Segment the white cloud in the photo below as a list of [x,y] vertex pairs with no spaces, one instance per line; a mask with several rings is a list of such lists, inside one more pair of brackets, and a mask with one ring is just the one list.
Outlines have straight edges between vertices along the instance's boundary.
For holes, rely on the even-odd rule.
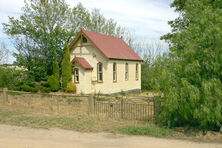
[[86,7],[89,9],[97,8],[101,10],[105,17],[110,18],[112,18],[117,21],[119,25],[125,26],[131,29],[135,30],[137,36],[141,36],[141,35],[145,38],[149,39],[150,38],[158,38],[162,35],[170,31],[170,28],[167,23],[170,20],[172,20],[178,16],[174,11],[169,5],[169,0],[168,2],[164,1],[145,0],[114,0],[110,1],[104,0],[77,0],[75,1],[71,0],[66,1],[72,6],[73,6],[80,2]]

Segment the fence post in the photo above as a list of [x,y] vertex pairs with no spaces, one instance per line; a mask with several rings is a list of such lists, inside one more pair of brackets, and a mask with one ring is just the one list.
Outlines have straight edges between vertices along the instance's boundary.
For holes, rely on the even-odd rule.
[[5,104],[8,100],[8,92],[7,94],[8,89],[7,88],[3,88],[3,101]]
[[88,99],[88,108],[89,114],[94,113],[94,99],[93,101],[94,95],[93,94],[89,94]]
[[122,96],[121,103],[121,119],[123,119],[123,105],[124,101],[123,103],[123,98]]
[[154,106],[154,117],[155,117],[158,111],[157,97],[158,96],[154,96],[154,102],[153,100]]

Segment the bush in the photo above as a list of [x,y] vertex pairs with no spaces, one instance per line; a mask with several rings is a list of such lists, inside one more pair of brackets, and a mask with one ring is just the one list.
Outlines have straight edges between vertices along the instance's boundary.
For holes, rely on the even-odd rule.
[[66,91],[66,92],[71,93],[76,93],[76,88],[77,90],[75,83],[70,82],[67,84]]
[[40,87],[40,91],[44,93],[48,93],[52,91],[51,90],[49,87]]
[[58,91],[59,89],[59,82],[57,78],[53,75],[52,75],[48,78],[47,82],[49,85],[51,90],[54,91]]
[[31,87],[28,85],[27,84],[23,84],[21,88],[23,91],[30,92],[38,92],[38,88]]
[[28,80],[28,77],[26,71],[11,69],[13,68],[9,68],[1,66],[0,67],[0,88],[2,88],[6,87],[11,90],[20,90],[20,87],[24,84],[22,83]]

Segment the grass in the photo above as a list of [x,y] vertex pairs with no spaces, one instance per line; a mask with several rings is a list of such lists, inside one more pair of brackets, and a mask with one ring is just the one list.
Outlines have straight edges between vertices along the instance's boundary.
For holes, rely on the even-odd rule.
[[143,121],[134,121],[124,120],[118,119],[120,120],[115,120],[105,117],[101,117],[80,113],[75,112],[71,113],[57,113],[53,111],[43,111],[40,109],[35,109],[24,107],[5,105],[0,104],[0,124],[6,124],[20,126],[25,126],[35,128],[46,128],[44,129],[53,128],[58,128],[77,131],[84,132],[108,132],[125,134],[130,135],[138,135],[151,136],[155,137],[179,139],[186,140],[208,142],[217,142],[222,143],[222,134],[217,133],[213,132],[209,132],[205,135],[197,132],[193,133],[193,131],[184,131],[184,128],[180,129],[170,129],[156,126],[155,124]]
[[72,99],[74,98],[70,98],[65,101],[69,104],[71,104],[73,102],[78,102],[78,103],[82,102],[82,100],[77,98]]
[[83,132],[100,132],[104,131],[109,132],[113,129],[122,126],[143,125],[146,123],[142,122],[135,121],[113,120],[105,117],[101,117],[79,113],[66,114],[62,113],[56,113],[52,111],[49,111],[43,112],[40,110],[24,108],[13,106],[0,105],[0,124],[6,124],[20,126],[26,126],[36,128],[58,128],[78,131]]
[[127,126],[123,127],[117,128],[117,130],[124,134],[133,135],[146,135],[156,137],[166,137],[173,136],[175,133],[176,132],[172,130],[167,128],[162,128],[154,126]]

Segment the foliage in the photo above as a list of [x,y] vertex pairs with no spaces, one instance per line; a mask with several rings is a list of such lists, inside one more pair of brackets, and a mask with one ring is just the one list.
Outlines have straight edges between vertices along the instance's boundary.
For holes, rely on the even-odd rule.
[[71,93],[76,93],[77,89],[75,83],[69,82],[67,85],[66,89],[65,90],[66,92]]
[[55,76],[58,81],[59,81],[59,66],[57,60],[57,59],[58,58],[54,57],[53,66],[53,75]]
[[31,92],[38,92],[38,88],[32,87],[26,84],[23,84],[21,87],[22,91]]
[[70,54],[69,49],[67,44],[65,44],[64,53],[62,63],[62,86],[64,90],[66,88],[68,83],[71,82],[72,78],[72,68],[70,60]]
[[50,88],[50,90],[54,91],[58,91],[59,89],[59,82],[57,78],[53,75],[52,75],[48,78],[47,83],[49,84]]
[[9,23],[3,23],[3,27],[5,32],[14,42],[15,47],[17,51],[14,54],[15,57],[18,64],[27,68],[29,72],[29,76],[37,81],[46,80],[48,76],[53,74],[53,67],[52,69],[53,58],[57,58],[61,56],[63,52],[63,48],[66,42],[69,44],[80,30],[80,28],[86,29],[92,31],[103,33],[109,35],[113,35],[119,37],[123,36],[129,43],[132,42],[132,36],[126,28],[120,26],[112,19],[107,19],[96,9],[92,10],[91,12],[82,6],[82,4],[80,3],[71,9],[68,4],[66,4],[65,0],[29,0],[25,2],[25,6],[22,8],[23,12],[19,18],[9,17]]
[[8,58],[9,55],[9,51],[6,47],[5,43],[3,42],[1,42],[0,49],[0,64],[6,64],[8,61],[9,56]]
[[122,96],[126,96],[126,92],[125,92],[122,90],[121,89],[120,95]]
[[172,4],[181,15],[173,21],[169,22],[172,28],[172,32],[162,37],[164,39],[169,42],[170,48],[169,56],[166,64],[163,64],[163,68],[157,78],[158,80],[158,88],[163,92],[166,99],[163,104],[159,118],[162,123],[171,127],[174,126],[192,126],[199,127],[204,130],[208,129],[217,131],[222,124],[222,72],[222,41],[222,14],[221,1],[201,0],[189,1],[175,0]]
[[52,90],[48,87],[45,87],[41,86],[39,88],[41,92],[46,93],[52,92],[50,91]]
[[154,83],[156,81],[155,78],[156,78],[158,74],[157,71],[160,69],[157,67],[161,66],[161,63],[163,59],[167,56],[168,49],[168,45],[163,41],[155,40],[147,42],[142,40],[138,41],[133,45],[134,50],[143,58],[144,62],[142,63],[141,64],[141,89],[144,90],[154,90],[156,89]]
[[18,90],[19,88],[22,84],[20,85],[18,85],[24,81],[27,81],[28,79],[28,77],[26,71],[21,70],[17,70],[13,68],[9,68],[1,66],[0,67],[0,88],[8,87],[6,88],[13,90],[13,89]]

